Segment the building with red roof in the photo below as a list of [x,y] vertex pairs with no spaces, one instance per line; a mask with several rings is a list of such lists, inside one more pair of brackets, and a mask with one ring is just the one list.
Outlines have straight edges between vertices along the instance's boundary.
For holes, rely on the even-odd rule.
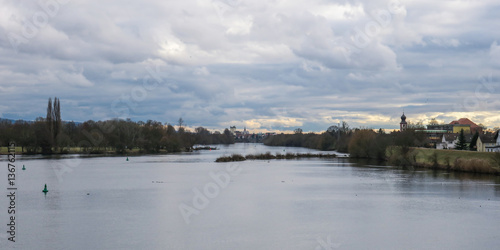
[[[475,134],[477,131],[479,134],[483,134],[483,128],[480,126],[479,126],[467,118],[460,118],[459,120],[450,122],[450,125],[457,125],[470,126],[470,133]],[[457,128],[459,127],[461,126],[457,126]]]

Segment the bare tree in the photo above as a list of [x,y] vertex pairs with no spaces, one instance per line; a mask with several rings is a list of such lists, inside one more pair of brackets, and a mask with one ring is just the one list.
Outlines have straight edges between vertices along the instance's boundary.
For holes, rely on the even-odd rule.
[[178,123],[179,129],[183,127],[184,124],[185,126],[184,121],[181,116],[178,121]]
[[487,126],[486,126],[481,123],[479,123],[478,126],[482,128],[483,131],[486,131],[488,129]]
[[429,121],[429,125],[438,125],[439,124],[437,120],[435,119],[437,118],[433,118]]

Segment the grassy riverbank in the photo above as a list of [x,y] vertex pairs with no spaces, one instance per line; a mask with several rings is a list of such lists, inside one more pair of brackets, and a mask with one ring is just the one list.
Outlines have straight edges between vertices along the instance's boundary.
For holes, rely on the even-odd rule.
[[[59,151],[55,151],[50,155],[73,154],[91,154],[114,155],[134,155],[147,154],[151,154],[151,152],[147,152],[138,148],[126,149],[118,153],[115,148],[107,147],[99,148],[95,148],[91,150],[85,150],[84,148],[76,147],[67,147]],[[33,155],[34,153],[27,153],[25,149],[23,152],[21,147],[16,147],[14,152],[18,155],[29,154]],[[8,155],[8,147],[0,147],[0,155]],[[153,152],[156,154],[161,154],[174,153],[163,149],[161,149],[157,152]],[[189,151],[192,149],[181,149],[181,151],[175,151],[178,152],[182,152]],[[37,154],[41,154],[41,151],[35,153]]]
[[415,166],[419,167],[468,172],[492,174],[500,174],[500,153],[466,151],[452,150],[440,150],[424,148],[414,148]]
[[[0,155],[4,155],[8,154],[8,147],[0,147]],[[21,151],[22,148],[20,147],[15,147],[15,153],[18,154],[22,154]]]

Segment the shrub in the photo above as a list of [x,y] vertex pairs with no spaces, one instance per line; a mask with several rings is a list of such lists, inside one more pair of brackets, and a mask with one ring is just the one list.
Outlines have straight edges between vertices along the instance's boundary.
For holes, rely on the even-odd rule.
[[227,162],[238,161],[242,161],[246,160],[246,158],[239,154],[234,154],[230,156],[223,156],[216,159],[216,162]]
[[438,167],[439,163],[438,162],[438,154],[435,150],[428,158],[428,161],[431,162],[432,166],[434,167]]
[[454,163],[452,167],[449,169],[453,170],[466,172],[481,173],[498,173],[498,171],[492,167],[492,164],[488,161],[483,159],[479,159],[473,158],[471,159],[457,158]]
[[387,135],[375,133],[372,129],[363,129],[355,131],[350,140],[348,148],[348,152],[350,153],[351,157],[363,158],[384,159],[386,158],[386,149],[388,145],[388,140]]
[[412,148],[399,146],[393,146],[395,147],[391,147],[391,153],[389,158],[388,161],[390,164],[402,167],[410,167],[415,166],[416,160],[416,154],[414,150]]

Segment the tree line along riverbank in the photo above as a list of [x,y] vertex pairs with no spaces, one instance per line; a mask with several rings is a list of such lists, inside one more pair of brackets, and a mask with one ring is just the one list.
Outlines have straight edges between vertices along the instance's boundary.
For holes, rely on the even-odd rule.
[[[197,127],[193,133],[185,128],[183,119],[179,118],[177,131],[172,125],[151,120],[135,122],[129,119],[116,119],[101,121],[90,120],[80,123],[62,121],[60,101],[56,96],[52,102],[52,98],[48,98],[46,117],[39,117],[34,121],[0,119],[0,146],[7,146],[15,142],[17,154],[43,154],[47,155],[54,154],[82,153],[91,154],[130,154],[180,152],[193,150],[194,144],[234,144],[234,137],[227,128],[222,133],[217,131],[213,133],[202,127]],[[5,154],[7,148],[1,148],[0,153]]]
[[430,144],[425,134],[419,132],[416,128],[410,127],[403,131],[395,131],[389,134],[385,133],[381,130],[377,132],[371,129],[362,129],[356,128],[352,129],[345,123],[341,126],[332,126],[326,131],[320,134],[315,134],[311,133],[305,134],[300,133],[276,135],[265,139],[263,144],[271,146],[293,146],[310,148],[322,150],[334,150],[345,153],[349,153],[351,158],[364,158],[381,160],[386,162],[391,165],[406,168],[428,168],[477,173],[492,174],[500,175],[500,153],[484,152],[479,152],[464,150],[440,150],[428,148]]
[[[11,142],[15,142],[17,154],[97,154],[130,154],[153,153],[166,153],[188,151],[193,150],[193,146],[197,144],[205,145],[210,144],[234,144],[234,136],[226,129],[222,132],[211,132],[202,127],[198,127],[192,132],[181,126],[176,130],[172,125],[150,120],[144,122],[140,121],[136,122],[129,120],[120,120],[94,121],[90,120],[82,123],[68,122],[62,122],[55,130],[52,121],[39,117],[35,122],[19,121],[12,122],[5,120],[0,121],[0,145],[5,146]],[[7,154],[7,147],[0,147],[0,153]]]

